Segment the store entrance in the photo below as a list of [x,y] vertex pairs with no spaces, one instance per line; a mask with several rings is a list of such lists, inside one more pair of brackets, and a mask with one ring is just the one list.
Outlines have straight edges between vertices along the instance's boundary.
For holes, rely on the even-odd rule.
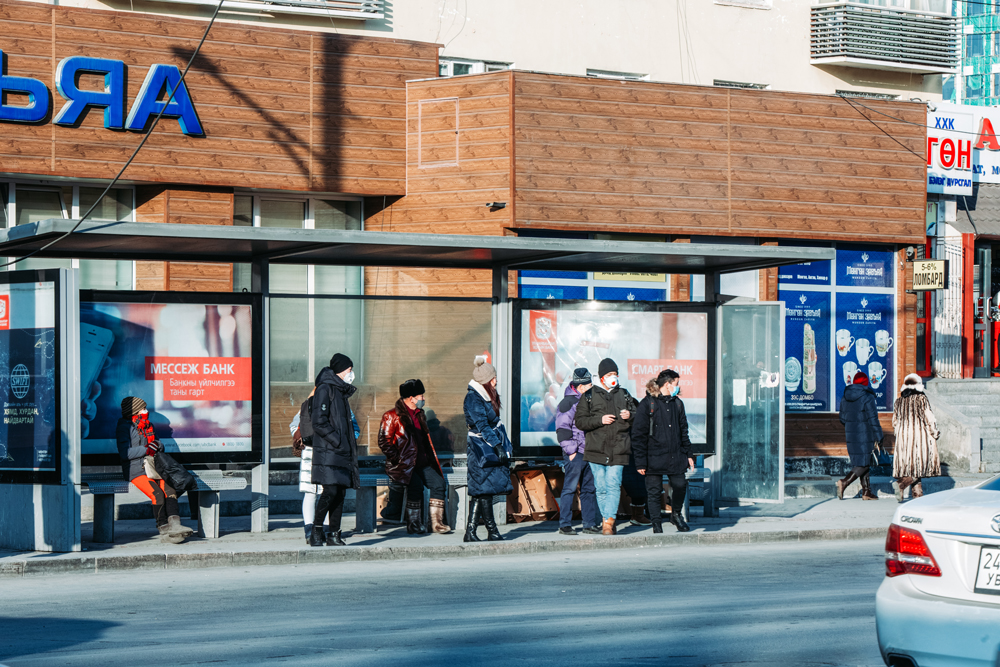
[[973,346],[974,358],[973,377],[985,378],[1000,374],[997,344],[997,321],[1000,317],[998,308],[1000,297],[1000,242],[987,240],[977,241],[975,247],[975,262],[973,272],[972,300],[973,304],[974,334]]

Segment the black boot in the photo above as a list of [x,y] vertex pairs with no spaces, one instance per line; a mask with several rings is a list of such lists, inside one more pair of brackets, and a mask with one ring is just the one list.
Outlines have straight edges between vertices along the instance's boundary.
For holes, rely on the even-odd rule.
[[425,528],[421,520],[422,506],[422,502],[410,502],[408,501],[406,505],[407,525],[407,534],[424,534]]
[[503,541],[504,539],[500,533],[496,524],[493,512],[492,504],[490,499],[483,499],[479,500],[482,507],[482,517],[488,532],[488,541]]
[[662,519],[651,520],[652,525],[653,533],[663,533]]
[[381,510],[380,514],[383,520],[390,523],[399,523],[403,512],[403,501],[404,493],[402,487],[393,485],[389,487],[386,507]]
[[462,542],[478,542],[482,540],[478,537],[476,533],[481,513],[480,506],[480,500],[474,497],[471,502],[468,514],[466,531]]
[[309,544],[313,529],[314,525],[312,524],[304,524],[305,538],[307,544]]
[[335,531],[331,530],[327,535],[326,546],[346,546],[346,544],[342,538],[340,529]]
[[678,532],[689,532],[690,528],[683,518],[681,511],[672,510],[670,517],[671,523],[676,527]]
[[314,527],[308,544],[313,547],[320,547],[324,546],[326,538],[322,524]]

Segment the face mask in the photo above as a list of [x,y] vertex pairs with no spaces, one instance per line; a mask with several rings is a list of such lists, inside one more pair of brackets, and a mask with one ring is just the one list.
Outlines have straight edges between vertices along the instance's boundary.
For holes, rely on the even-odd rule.
[[421,409],[423,408],[425,404],[425,399],[421,399],[416,401],[416,408]]
[[605,383],[607,387],[613,389],[619,385],[619,378],[615,375],[610,375],[605,378]]
[[675,397],[679,395],[680,391],[680,386],[679,384],[673,388],[670,393],[670,397]]
[[353,384],[353,383],[355,379],[355,374],[352,369],[347,375],[344,379],[348,384]]

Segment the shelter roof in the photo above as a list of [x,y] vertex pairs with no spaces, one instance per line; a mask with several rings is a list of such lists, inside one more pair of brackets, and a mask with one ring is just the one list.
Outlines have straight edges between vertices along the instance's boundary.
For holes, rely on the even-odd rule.
[[[835,258],[834,249],[823,248],[671,243],[399,233],[363,231],[284,229],[256,227],[87,221],[76,231],[36,257],[201,262],[249,262],[266,258],[272,264],[310,264],[325,265],[487,269],[502,266],[517,269],[652,273],[726,273]],[[76,220],[51,219],[0,230],[0,257],[19,257],[35,251],[72,229]]]

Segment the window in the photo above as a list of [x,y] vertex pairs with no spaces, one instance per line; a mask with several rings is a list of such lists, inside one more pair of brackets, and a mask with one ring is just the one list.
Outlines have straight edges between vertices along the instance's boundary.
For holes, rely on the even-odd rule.
[[53,218],[69,218],[70,214],[66,209],[60,190],[56,189],[31,189],[24,187],[18,187],[16,191],[16,224],[20,225],[33,223]]
[[881,100],[898,100],[900,96],[893,94],[878,93],[863,91],[839,90],[839,89],[834,92],[839,96],[851,98]]
[[649,75],[647,74],[591,69],[587,68],[586,72],[587,76],[597,78],[619,80],[649,80]]
[[512,63],[496,61],[488,61],[450,58],[439,58],[439,76],[446,77],[465,75],[508,70],[512,68]]
[[757,9],[771,9],[772,5],[772,0],[715,0],[715,4],[720,5],[739,7]]
[[768,84],[756,83],[740,82],[724,80],[717,80],[713,80],[713,86],[746,89],[769,89],[770,85]]
[[963,2],[965,16],[974,16],[988,14],[992,13],[993,8],[990,0],[974,0],[967,2]]
[[982,75],[971,75],[965,77],[965,99],[978,99],[984,97],[987,92],[985,88],[985,77]]
[[964,36],[965,48],[964,57],[969,58],[982,56],[986,55],[986,35],[982,33],[969,34]]
[[[132,212],[132,190],[115,188],[109,191],[94,208],[88,219],[98,220],[125,221],[131,220]],[[96,201],[105,188],[79,187],[79,216],[84,215]]]
[[7,218],[8,214],[9,199],[8,196],[8,185],[4,183],[0,183],[0,228],[5,228],[9,227]]

